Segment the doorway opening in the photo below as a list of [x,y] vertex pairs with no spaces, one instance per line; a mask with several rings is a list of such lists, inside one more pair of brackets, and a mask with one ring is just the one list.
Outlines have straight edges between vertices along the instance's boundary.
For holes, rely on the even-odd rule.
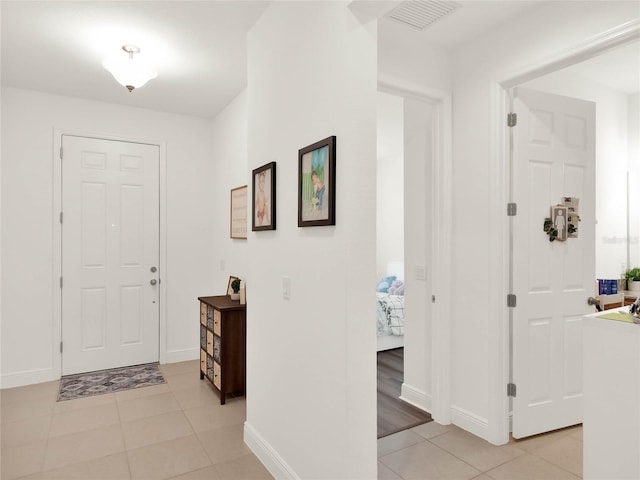
[[[608,89],[603,85],[594,88],[594,83],[577,83],[577,77],[583,74],[584,60],[603,61],[608,54],[616,55],[635,42],[637,51],[638,29],[623,25],[619,29],[611,31],[596,44],[587,44],[578,47],[561,59],[545,64],[496,84],[495,97],[501,108],[496,111],[495,124],[500,123],[502,128],[504,115],[509,111],[509,89],[518,86],[523,86],[579,98],[598,101],[598,90]],[[500,309],[499,321],[507,330],[504,336],[504,343],[498,341],[496,345],[496,357],[503,357],[496,365],[502,365],[504,369],[499,375],[505,383],[519,383],[511,375],[512,347],[513,349],[511,324],[506,319],[509,315],[509,311]],[[501,438],[503,443],[508,440],[511,429],[511,400],[505,397],[501,387],[500,397],[496,394],[495,398],[500,399],[496,407],[496,436]],[[601,248],[596,251],[595,260],[598,265],[593,281],[595,290],[595,277],[610,276],[617,278],[630,255],[622,255],[622,261],[606,261],[610,266],[603,269],[601,260],[606,256],[610,257],[611,251],[604,253]],[[498,178],[508,178],[507,155],[506,131],[504,137],[498,138],[495,144],[499,150],[504,147],[498,158],[503,158],[502,166],[497,165]],[[622,188],[618,185],[619,190],[625,191],[626,182],[624,169],[603,166],[603,162],[597,162],[598,177],[604,167],[606,175],[622,176]],[[509,247],[508,236],[505,231],[499,250],[504,263],[505,278],[509,277]],[[602,209],[603,186],[599,184],[596,188],[597,208],[596,218],[600,220],[606,208]],[[506,181],[494,196],[494,200],[502,197],[506,203],[511,200]],[[606,243],[606,236],[596,226],[595,242]],[[633,247],[633,235],[625,234],[627,245]],[[629,174],[633,176],[635,170],[629,161]],[[597,124],[607,124],[599,117],[604,111],[600,111]],[[599,149],[598,159],[608,156]],[[596,134],[601,145],[601,138],[604,134],[600,131]],[[637,105],[638,92],[632,95]],[[629,226],[632,230],[637,227]]]
[[[436,310],[449,307],[444,300],[448,295],[448,268],[436,287],[433,280],[448,262],[448,251],[437,251],[443,245],[441,238],[449,232],[448,217],[441,212],[450,206],[445,179],[449,166],[444,167],[444,160],[450,153],[447,141],[449,132],[445,118],[449,113],[446,96],[432,96],[381,85],[378,104],[377,221],[377,282],[376,286],[378,346],[378,437],[402,430],[430,420],[436,409],[442,410],[439,401],[448,402],[447,394],[437,397],[433,393],[445,382],[442,370],[449,363],[435,358],[443,352],[434,346],[443,344],[435,338],[448,337],[434,317]],[[446,415],[440,415],[439,422],[451,423]],[[442,294],[443,304],[435,302],[436,294]],[[438,224],[443,215],[447,220]],[[396,406],[392,407],[392,396]]]
[[164,151],[161,142],[139,141],[83,132],[55,131],[54,160],[54,199],[53,210],[56,217],[54,236],[54,279],[60,281],[60,295],[54,296],[54,318],[59,336],[53,340],[60,343],[60,357],[55,361],[61,375],[153,362],[164,362],[164,353],[160,347],[165,337],[163,303],[166,293],[160,277],[166,251],[163,235],[164,224],[159,221],[166,207],[161,187],[165,173]]

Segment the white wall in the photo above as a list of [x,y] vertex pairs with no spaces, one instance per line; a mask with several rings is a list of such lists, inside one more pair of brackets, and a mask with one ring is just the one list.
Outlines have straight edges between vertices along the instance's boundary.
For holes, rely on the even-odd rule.
[[454,234],[452,275],[458,285],[464,280],[474,280],[465,284],[464,302],[454,302],[452,306],[451,385],[452,418],[455,423],[495,443],[503,443],[508,439],[502,427],[505,423],[504,366],[496,362],[497,352],[504,351],[506,302],[502,302],[507,293],[503,288],[504,272],[500,269],[500,259],[493,258],[495,237],[491,222],[495,219],[504,217],[505,206],[492,203],[496,198],[495,187],[501,180],[491,175],[500,169],[492,150],[492,110],[495,100],[491,96],[493,81],[504,78],[580,43],[597,34],[637,18],[637,2],[550,2],[528,12],[528,16],[514,20],[463,46],[453,52],[453,171],[455,185],[453,223]]
[[[361,16],[351,12],[343,2],[274,2],[250,32],[248,55],[249,170],[271,161],[277,161],[277,231],[249,233],[248,254],[247,421],[245,425],[245,441],[278,478],[372,479],[376,477],[375,299],[373,285],[375,281],[376,35],[375,22],[360,24]],[[336,226],[297,228],[297,208],[298,150],[330,135],[337,135]],[[282,299],[282,280],[285,276],[291,279],[291,300]]]
[[389,262],[404,262],[404,121],[404,114],[403,101],[401,97],[380,92],[377,96],[377,195],[376,204],[377,220],[376,227],[377,261],[376,282],[387,274],[387,267]]
[[630,242],[630,268],[640,267],[640,93],[628,96],[629,102],[629,114],[628,127],[629,149],[628,166],[630,182],[629,192],[630,230],[629,234]]
[[56,379],[60,376],[60,357],[55,342],[61,334],[55,327],[52,309],[55,295],[59,295],[57,280],[53,278],[54,254],[54,225],[58,213],[52,210],[54,186],[53,155],[54,129],[69,130],[164,142],[166,149],[166,215],[160,222],[165,222],[167,263],[159,269],[168,295],[165,308],[166,328],[166,344],[161,346],[168,362],[197,358],[198,336],[198,307],[196,297],[210,292],[214,255],[211,245],[215,223],[210,221],[214,212],[213,201],[214,162],[210,141],[211,122],[204,119],[163,113],[12,88],[2,88],[2,334],[2,387],[8,387]]
[[596,268],[596,278],[614,279],[619,278],[627,259],[626,230],[627,217],[626,206],[626,179],[628,160],[628,110],[629,102],[628,95],[611,89],[574,73],[569,68],[545,76],[522,85],[537,90],[595,102],[596,106]]
[[378,77],[380,82],[415,91],[431,90],[450,91],[451,83],[450,53],[444,48],[424,43],[421,39],[421,32],[395,22],[386,21],[380,24],[378,39]]
[[[210,157],[215,163],[214,176],[211,181],[213,215],[214,223],[212,242],[210,246],[215,261],[214,268],[210,273],[212,282],[211,295],[225,294],[229,276],[237,276],[247,282],[247,240],[230,238],[230,192],[232,188],[249,184],[249,189],[251,180],[248,174],[247,157],[248,137],[247,96],[246,90],[241,93],[214,119],[211,138],[212,150]],[[249,297],[251,287],[246,283]],[[252,228],[249,221],[248,229]]]

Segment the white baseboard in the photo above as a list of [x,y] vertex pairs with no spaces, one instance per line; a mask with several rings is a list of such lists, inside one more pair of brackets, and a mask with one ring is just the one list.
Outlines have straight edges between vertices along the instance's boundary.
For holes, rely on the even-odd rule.
[[401,394],[400,399],[416,407],[429,413],[431,413],[432,409],[432,396],[419,389],[413,387],[405,383],[403,383],[401,387]]
[[[4,374],[0,376],[0,388],[11,388],[46,382],[60,380],[61,372],[57,371],[53,368],[44,368],[26,371]],[[199,359],[199,347],[186,349],[167,351],[165,355],[165,363],[172,363]]]
[[34,384],[60,380],[60,372],[56,372],[54,368],[47,368],[45,369],[38,369],[14,373],[4,374],[0,377],[0,388],[4,389],[24,386]]
[[486,440],[490,439],[488,420],[464,409],[457,406],[451,405],[451,418],[453,424],[473,434]]
[[278,454],[264,438],[247,422],[244,423],[244,441],[272,475],[275,479],[300,480],[300,478],[293,470]]
[[163,363],[173,363],[185,361],[195,360],[200,358],[199,347],[195,348],[182,349],[178,350],[166,351],[164,360],[166,361]]

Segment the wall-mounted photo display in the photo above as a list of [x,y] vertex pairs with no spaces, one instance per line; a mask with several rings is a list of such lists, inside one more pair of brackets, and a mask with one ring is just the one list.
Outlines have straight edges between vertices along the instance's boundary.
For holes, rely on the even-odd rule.
[[579,204],[580,202],[578,197],[563,197],[562,200],[562,205],[566,206],[568,209],[570,214],[571,213],[579,213]]
[[230,210],[230,237],[234,239],[247,239],[247,185],[231,189]]
[[299,150],[298,201],[298,227],[335,225],[335,198],[336,170],[336,136],[331,136]]
[[556,239],[560,241],[565,241],[568,236],[568,207],[559,205],[557,206],[551,206],[551,219],[553,227],[557,231]]
[[578,223],[580,222],[579,209],[579,197],[563,197],[563,205],[567,207],[568,210],[567,214],[568,238],[578,238]]
[[252,225],[252,231],[276,230],[276,162],[271,162],[252,171],[252,202],[253,206]]

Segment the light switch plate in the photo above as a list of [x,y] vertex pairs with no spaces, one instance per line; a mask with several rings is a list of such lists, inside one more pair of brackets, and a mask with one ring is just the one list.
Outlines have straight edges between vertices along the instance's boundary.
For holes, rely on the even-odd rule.
[[282,281],[282,293],[283,299],[288,300],[290,299],[291,293],[291,280],[289,277],[285,276]]

